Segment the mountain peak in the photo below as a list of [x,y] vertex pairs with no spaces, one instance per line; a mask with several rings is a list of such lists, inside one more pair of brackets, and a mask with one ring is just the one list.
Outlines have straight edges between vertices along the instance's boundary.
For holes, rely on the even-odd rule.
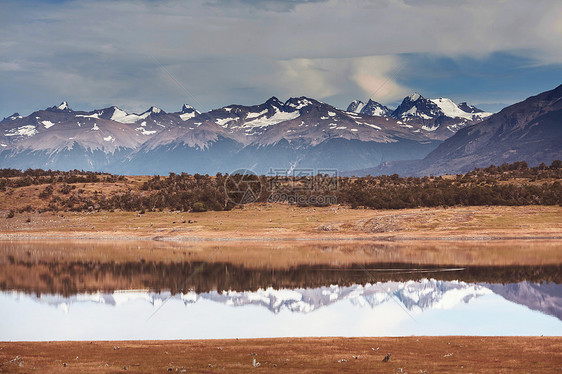
[[359,100],[355,100],[348,106],[347,111],[356,113],[361,114],[365,114],[373,116],[388,116],[393,112],[389,108],[371,99],[366,104]]
[[187,104],[185,104],[182,106],[181,113],[183,114],[187,113],[191,113],[195,112],[199,113],[196,109],[191,106]]
[[180,118],[184,121],[186,121],[200,114],[201,113],[191,106],[187,104],[184,104],[179,114]]
[[155,114],[166,113],[163,110],[157,107],[153,106],[151,106],[147,112],[150,112]]
[[424,99],[423,98],[419,93],[415,92],[413,93],[407,97],[408,100],[413,102],[419,100],[420,98]]
[[465,112],[470,113],[480,113],[484,112],[484,111],[472,105],[470,105],[466,102],[461,102],[463,103],[458,104],[458,107]]
[[298,110],[311,105],[319,104],[319,102],[313,99],[308,98],[304,96],[300,97],[294,97],[290,98],[286,101],[284,105]]
[[371,99],[369,99],[368,103],[362,108],[361,112],[362,114],[366,114],[374,116],[388,116],[393,112],[389,108]]
[[350,112],[357,113],[361,113],[361,110],[365,107],[365,103],[359,100],[355,100],[351,102],[347,108],[347,111]]
[[283,104],[277,97],[273,96],[272,97],[268,99],[265,103],[271,105],[283,105]]
[[59,110],[65,110],[70,111],[72,110],[69,106],[67,102],[68,101],[64,101],[59,105],[55,107],[55,108]]
[[403,99],[402,103],[393,111],[392,116],[397,119],[410,120],[415,118],[419,118],[425,120],[430,120],[438,117],[443,114],[437,104],[430,100],[426,99],[418,93],[413,93]]

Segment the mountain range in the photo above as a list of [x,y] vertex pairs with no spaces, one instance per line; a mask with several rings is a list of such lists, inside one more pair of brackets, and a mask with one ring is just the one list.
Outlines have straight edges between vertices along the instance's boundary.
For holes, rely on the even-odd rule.
[[[452,146],[468,136],[473,145],[476,138],[488,136],[488,140],[478,140],[478,144],[488,144],[497,138],[489,137],[491,127],[503,125],[506,130],[513,125],[506,108],[495,116],[465,103],[457,104],[447,98],[427,99],[416,93],[406,97],[394,111],[370,99],[366,104],[356,100],[345,111],[308,97],[291,98],[283,102],[274,97],[261,104],[252,106],[232,105],[202,113],[186,104],[179,112],[168,113],[154,106],[140,114],[128,113],[115,106],[88,112],[72,110],[67,102],[24,116],[16,113],[0,121],[0,168],[82,169],[127,174],[165,174],[172,172],[205,173],[212,174],[246,168],[265,174],[273,169],[292,170],[299,168],[317,169],[357,170],[356,174],[395,171],[414,174],[419,171],[443,173],[462,169],[453,154],[460,148]],[[560,152],[560,146],[550,140],[551,147],[542,147],[541,137],[555,135],[560,122],[555,111],[539,105],[525,104],[529,113],[518,119],[522,122],[535,120],[534,111],[543,111],[539,123],[532,126],[531,136],[536,147],[542,149],[542,155],[536,154],[529,162],[541,162]],[[430,160],[436,167],[417,170],[415,162],[410,160]],[[505,160],[520,160],[523,147],[519,147]],[[485,157],[486,153],[478,149],[478,164],[496,161]],[[516,134],[498,140],[520,141]],[[545,126],[552,128],[547,134],[541,129]],[[490,152],[496,152],[502,147],[491,147]],[[467,165],[474,161],[468,158]]]
[[531,165],[537,165],[543,162],[548,164],[555,160],[562,159],[562,84],[556,88],[539,94],[505,108],[480,123],[461,129],[441,144],[423,159],[406,161],[386,162],[374,168],[356,171],[349,173],[355,175],[377,174],[426,175],[435,175],[463,173],[478,167],[486,167],[492,164],[498,165],[518,161],[525,161]]
[[415,93],[404,98],[401,104],[394,111],[383,105],[370,99],[366,104],[361,101],[355,100],[347,107],[347,111],[363,114],[388,117],[393,118],[401,122],[404,127],[410,126],[417,128],[421,128],[423,131],[430,132],[435,139],[445,140],[460,129],[479,122],[493,114],[494,113],[485,112],[464,102],[458,105],[448,98],[427,99],[417,93]]

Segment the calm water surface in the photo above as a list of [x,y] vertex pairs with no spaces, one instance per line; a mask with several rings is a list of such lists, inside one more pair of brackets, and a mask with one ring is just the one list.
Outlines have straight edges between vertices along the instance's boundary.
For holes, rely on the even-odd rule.
[[[0,264],[0,340],[83,340],[241,338],[306,336],[496,335],[562,335],[562,285],[560,281],[560,266],[440,267],[408,263],[376,263],[357,266],[303,266],[284,269],[248,269],[234,264],[176,263],[145,263],[141,265],[55,260],[44,261],[19,259],[13,256]],[[146,288],[120,289],[123,285],[146,285]]]

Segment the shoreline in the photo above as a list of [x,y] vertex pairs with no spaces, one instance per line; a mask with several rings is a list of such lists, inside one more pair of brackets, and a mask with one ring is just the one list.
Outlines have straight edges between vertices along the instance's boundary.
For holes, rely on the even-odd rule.
[[0,234],[0,241],[100,241],[129,242],[133,241],[146,242],[198,243],[213,242],[267,242],[271,241],[276,242],[357,242],[374,243],[378,242],[399,243],[431,241],[447,242],[448,241],[477,242],[496,241],[535,241],[562,240],[562,236],[451,236],[429,237],[414,237],[410,236],[398,237],[394,236],[352,237],[318,237],[310,238],[276,237],[226,238],[192,237],[151,237],[113,236],[76,235],[55,236],[47,235],[37,235],[31,236],[23,234]]

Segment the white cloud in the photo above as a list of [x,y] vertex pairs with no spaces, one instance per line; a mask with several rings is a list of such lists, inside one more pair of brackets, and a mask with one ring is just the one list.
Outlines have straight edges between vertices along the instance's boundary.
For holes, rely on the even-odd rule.
[[277,77],[271,83],[282,91],[282,96],[297,96],[302,95],[319,98],[323,98],[336,95],[340,89],[338,81],[345,72],[345,62],[337,59],[293,59],[285,61],[280,61],[277,65],[280,69],[277,73]]
[[380,102],[387,102],[396,100],[402,98],[409,93],[411,89],[403,86],[396,81],[396,77],[400,72],[402,68],[400,59],[396,56],[371,56],[356,59],[353,63],[353,68],[354,72],[350,78],[362,89],[366,97],[371,98]]
[[353,93],[355,97],[362,99],[371,98],[381,102],[389,102],[403,97],[411,90],[397,83],[396,77],[400,72],[401,67],[400,58],[396,56],[371,56],[355,58],[339,58],[295,59],[278,62],[279,70],[276,77],[270,82],[284,96],[291,96],[304,95],[322,99],[344,93]]

